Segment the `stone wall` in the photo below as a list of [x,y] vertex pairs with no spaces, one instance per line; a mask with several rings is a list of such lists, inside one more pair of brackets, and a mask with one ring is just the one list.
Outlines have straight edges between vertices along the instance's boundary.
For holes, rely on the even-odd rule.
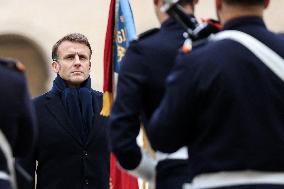
[[[0,41],[2,36],[13,35],[20,39],[24,39],[27,41],[31,41],[30,46],[28,42],[21,48],[26,48],[24,62],[33,62],[34,66],[37,70],[29,71],[29,77],[35,79],[29,79],[30,88],[34,90],[33,95],[37,95],[43,91],[47,90],[51,86],[51,82],[55,75],[50,72],[50,57],[52,45],[61,37],[67,33],[78,32],[85,34],[89,39],[94,51],[94,55],[92,59],[92,77],[93,87],[98,90],[102,90],[103,70],[103,59],[104,41],[110,0],[87,0],[81,1],[59,0],[0,0]],[[154,9],[152,3],[153,0],[130,0],[135,18],[135,19],[138,34],[150,28],[159,26],[154,14]],[[271,0],[271,5],[266,14],[266,21],[269,27],[275,31],[284,31],[284,22],[280,20],[282,13],[282,7],[284,7],[284,0]],[[199,4],[196,9],[197,18],[202,18],[215,17],[214,8],[214,0],[199,0]],[[16,50],[11,49],[8,54],[2,45],[0,51],[0,56],[6,55],[19,57]],[[44,76],[46,82],[42,83],[42,79],[37,83],[31,82],[40,76],[33,73],[44,73],[47,72]],[[38,60],[43,62],[34,61],[35,57],[30,50],[32,48],[40,53],[35,56],[41,55]],[[21,44],[21,40],[17,41]],[[28,70],[31,65],[29,63]],[[40,66],[44,64],[48,66]]]

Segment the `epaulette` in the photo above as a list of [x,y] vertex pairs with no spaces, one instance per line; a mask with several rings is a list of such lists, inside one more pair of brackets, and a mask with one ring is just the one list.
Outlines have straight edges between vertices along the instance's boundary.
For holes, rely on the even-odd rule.
[[155,28],[148,30],[144,32],[139,35],[139,39],[141,39],[152,35],[156,33],[161,29],[158,28]]
[[14,70],[18,72],[23,73],[25,72],[25,66],[19,61],[12,59],[0,58],[0,66],[3,67],[8,68],[6,69]]

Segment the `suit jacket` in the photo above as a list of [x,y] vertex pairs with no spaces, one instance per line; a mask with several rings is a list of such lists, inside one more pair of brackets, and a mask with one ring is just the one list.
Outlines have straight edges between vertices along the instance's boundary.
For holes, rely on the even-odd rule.
[[[86,144],[81,142],[79,134],[70,120],[66,112],[59,96],[53,93],[49,92],[34,99],[34,103],[38,117],[39,133],[39,140],[35,152],[28,158],[20,161],[23,166],[33,175],[36,170],[37,176],[37,189],[105,189],[109,188],[109,156],[110,151],[108,139],[108,134],[106,124],[106,118],[100,116],[100,112],[102,104],[102,94],[96,91],[92,91],[94,115],[93,122]],[[37,169],[36,166],[36,159],[38,163]]]
[[[235,41],[226,39],[215,42],[206,42],[197,46],[192,52],[179,56],[177,64],[167,80],[167,91],[160,105],[152,117],[150,131],[150,139],[155,147],[165,152],[172,152],[185,144],[190,149],[189,168],[192,177],[204,173],[223,171],[250,170],[265,171],[275,171],[284,172],[284,153],[283,149],[284,143],[284,83],[263,63],[250,51]],[[224,30],[238,30],[249,34],[262,42],[282,57],[284,57],[284,41],[283,37],[268,30],[260,17],[244,17],[227,22]]]
[[[30,153],[33,147],[34,142],[36,138],[35,116],[30,98],[27,87],[26,80],[24,74],[14,69],[11,69],[10,63],[0,61],[0,124],[0,128],[6,137],[12,149],[14,156],[19,157],[23,157]],[[9,174],[7,166],[7,160],[2,151],[0,151],[0,170]],[[7,189],[11,188],[10,182],[0,179],[0,188]]]

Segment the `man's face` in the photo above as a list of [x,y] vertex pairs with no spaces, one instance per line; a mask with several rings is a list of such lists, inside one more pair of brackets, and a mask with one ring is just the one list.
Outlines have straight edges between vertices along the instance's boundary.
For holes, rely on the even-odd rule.
[[89,77],[91,64],[90,61],[90,49],[85,44],[77,43],[78,42],[63,41],[58,48],[57,53],[58,59],[52,63],[52,67],[54,72],[59,74],[61,78],[65,80],[69,86],[74,87],[78,87]]

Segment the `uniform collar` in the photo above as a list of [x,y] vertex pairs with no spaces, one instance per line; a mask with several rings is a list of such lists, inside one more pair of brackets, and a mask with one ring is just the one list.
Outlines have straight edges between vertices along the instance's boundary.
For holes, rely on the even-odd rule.
[[[161,25],[161,29],[175,26],[182,27],[179,23],[176,22],[173,18],[169,17],[168,19],[164,21]],[[192,24],[191,27],[193,30],[198,24],[198,23],[194,15],[188,15],[187,17],[189,22]]]
[[260,17],[254,16],[250,16],[252,17],[242,17],[234,19],[231,20],[227,22],[224,26],[224,30],[236,29],[240,27],[248,25],[252,25],[264,27],[266,28],[266,26],[262,18]]

